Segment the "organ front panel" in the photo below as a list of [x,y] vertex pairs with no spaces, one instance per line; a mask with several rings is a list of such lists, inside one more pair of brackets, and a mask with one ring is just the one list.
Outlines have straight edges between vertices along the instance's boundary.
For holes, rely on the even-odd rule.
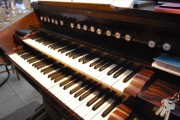
[[[156,57],[165,54],[180,57],[179,40],[179,21],[180,16],[174,14],[156,13],[152,11],[148,11],[136,9],[121,9],[109,5],[101,4],[71,3],[55,2],[35,2],[32,6],[40,23],[39,25],[29,25],[33,32],[27,36],[21,39],[21,44],[24,48],[8,55],[10,60],[14,63],[17,68],[22,75],[30,83],[43,95],[44,100],[48,102],[56,112],[63,115],[67,119],[76,119],[95,120],[108,119],[112,120],[135,119],[162,120],[160,116],[155,115],[155,112],[161,104],[161,99],[171,97],[180,90],[179,83],[179,76],[154,68],[151,65]],[[180,114],[179,102],[177,102],[175,110],[171,111],[170,120],[180,119]]]

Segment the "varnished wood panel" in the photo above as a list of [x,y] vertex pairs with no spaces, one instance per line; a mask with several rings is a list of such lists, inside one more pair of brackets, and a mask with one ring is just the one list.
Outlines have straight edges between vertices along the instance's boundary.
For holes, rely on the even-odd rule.
[[4,29],[0,32],[0,47],[6,51],[6,52],[11,51],[14,46],[15,48],[15,45],[13,39],[13,35],[17,29],[22,28],[27,28],[28,30],[29,26],[29,25],[34,24],[38,24],[39,22],[34,12],[33,12],[29,14],[19,20],[11,25]]
[[124,91],[124,92],[128,93],[128,94],[133,96],[134,97],[135,97],[139,94],[141,90],[144,86],[146,83],[147,82],[149,81],[154,74],[154,72],[150,70],[146,69],[142,69],[141,71],[132,78],[133,79],[130,84]]

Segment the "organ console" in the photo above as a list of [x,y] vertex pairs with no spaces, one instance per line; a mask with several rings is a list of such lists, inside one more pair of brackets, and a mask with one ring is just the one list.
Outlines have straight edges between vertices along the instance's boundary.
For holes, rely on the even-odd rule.
[[[163,54],[180,57],[180,43],[179,39],[180,27],[180,16],[175,14],[157,13],[150,10],[132,9],[121,9],[109,5],[101,4],[73,3],[40,1],[31,4],[39,21],[40,25],[31,24],[30,29],[34,31],[27,37],[21,39],[22,50],[15,51],[8,55],[9,59],[17,68],[20,74],[40,92],[45,100],[53,109],[58,115],[62,115],[66,119],[72,119],[99,120],[103,119],[116,120],[134,119],[141,120],[161,120],[164,118],[156,115],[155,112],[161,104],[162,99],[171,97],[176,93],[180,91],[180,80],[179,76],[155,68],[151,66],[155,58]],[[180,102],[177,102],[175,109],[171,111],[169,120],[176,120],[180,119]]]

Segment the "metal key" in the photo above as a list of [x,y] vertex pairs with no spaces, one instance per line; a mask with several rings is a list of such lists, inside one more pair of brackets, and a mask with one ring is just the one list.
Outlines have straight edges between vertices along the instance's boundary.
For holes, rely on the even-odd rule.
[[165,116],[164,120],[168,120],[170,115],[171,110],[174,110],[175,108],[175,103],[170,100],[171,99],[166,99],[165,103],[164,101],[164,105],[166,108]]
[[178,101],[180,101],[180,91],[176,93],[172,96],[174,97],[164,99],[161,101],[161,105],[159,109],[154,113],[157,115],[161,115],[159,116],[164,117],[164,120],[168,120],[171,112],[171,110],[175,110],[175,106]]
[[165,109],[164,103],[165,99],[164,98],[161,102],[161,106],[160,107],[155,113],[155,115],[159,115],[163,109]]

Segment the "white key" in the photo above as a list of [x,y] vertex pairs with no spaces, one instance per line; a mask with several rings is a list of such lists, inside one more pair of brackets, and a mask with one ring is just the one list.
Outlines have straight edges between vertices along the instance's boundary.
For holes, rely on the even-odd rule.
[[68,77],[66,77],[57,82],[55,86],[52,87],[48,90],[53,94],[54,94],[58,93],[63,90],[63,89],[64,88],[59,86],[60,83],[65,81],[66,80],[70,78]]
[[[101,120],[108,120],[108,119],[110,116],[117,108],[114,108],[111,112],[107,114],[104,118],[101,116],[102,119],[98,119]],[[94,118],[94,120],[95,120],[95,119]]]
[[[76,108],[76,110],[75,110],[78,113],[79,116],[81,116],[83,119],[92,109],[93,106],[95,105],[97,102],[99,102],[104,96],[103,96],[93,103],[93,104],[91,104],[90,106],[86,106],[87,103],[88,101],[91,100],[93,97],[87,101],[87,102],[82,104],[81,106],[79,106],[79,108]],[[96,95],[94,95],[94,98],[97,94]],[[99,93],[98,94],[99,94]],[[81,107],[81,108],[80,108]]]
[[113,64],[111,65],[102,71],[103,73],[97,77],[98,80],[102,82],[103,79],[109,76],[106,74],[112,69],[118,65],[115,64]]
[[[81,83],[82,85],[82,81],[79,82],[75,84],[76,85],[69,87],[71,88],[66,89],[64,94],[67,94],[67,96],[63,98],[61,98],[61,101],[66,104],[67,103],[77,98],[74,97],[74,96],[76,93],[77,92],[81,89],[78,90],[72,94],[70,94],[70,91],[74,88],[80,85]],[[67,90],[67,91],[66,92],[66,90]]]
[[74,110],[78,115],[82,117],[86,115],[88,111],[88,109],[87,111],[88,106],[86,106],[87,102],[93,98],[98,94],[101,93],[99,91],[95,91],[88,96],[82,100],[83,103],[75,109]]
[[113,78],[113,75],[109,76],[106,78],[102,80],[102,82],[110,86],[111,86],[118,81],[121,80],[128,75],[129,71],[130,70],[127,70],[125,71],[120,75],[116,78]]
[[86,116],[82,117],[87,120],[90,120],[102,110],[107,106],[111,104],[113,101],[113,99],[109,99],[105,102],[97,109],[95,111],[91,109],[91,111],[89,111],[89,112]]
[[128,82],[124,83],[123,81],[129,74],[133,72],[134,71],[128,70],[127,70],[123,73],[126,73],[122,75],[124,76],[120,78],[117,82],[112,85],[112,89],[117,90],[121,92],[123,92],[125,88],[129,85],[132,79],[131,78]]
[[[67,101],[65,100],[69,101],[70,100],[72,95],[76,93],[78,91],[79,91],[78,89],[75,93],[71,94],[70,95],[70,91],[81,84],[83,83],[81,82],[79,82],[75,84],[70,87],[69,88],[65,90],[64,91],[64,88],[62,92],[57,92],[59,93],[55,95],[62,101]],[[62,86],[62,88],[63,88],[63,87]]]
[[[91,120],[100,120],[104,118],[101,116],[104,111],[116,100],[111,100],[106,107],[105,107],[99,112],[97,112],[99,113],[95,115]],[[109,115],[113,110],[111,112],[104,117],[105,119],[106,117],[109,118],[106,116],[110,116]]]
[[[32,64],[30,64],[19,56],[20,55],[14,54],[10,55],[10,57],[17,63],[21,63],[17,65],[21,66],[26,72],[27,72],[38,82],[43,85],[46,89],[48,89],[53,86],[54,86],[54,82],[50,80],[45,76],[42,75],[42,73],[33,67]],[[27,67],[24,67],[25,66]]]

